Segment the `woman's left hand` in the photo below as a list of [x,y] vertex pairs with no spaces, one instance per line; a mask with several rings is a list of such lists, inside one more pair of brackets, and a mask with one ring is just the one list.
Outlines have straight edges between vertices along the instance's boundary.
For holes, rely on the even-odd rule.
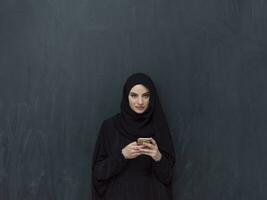
[[152,138],[150,138],[152,142],[152,144],[148,143],[143,143],[143,148],[140,148],[141,153],[147,155],[151,157],[152,157],[152,159],[156,161],[160,161],[160,160],[162,156],[158,148],[156,141]]

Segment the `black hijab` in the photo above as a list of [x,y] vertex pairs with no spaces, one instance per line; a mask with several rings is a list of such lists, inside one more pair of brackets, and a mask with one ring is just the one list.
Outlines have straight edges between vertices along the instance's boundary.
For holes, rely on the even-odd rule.
[[[153,82],[149,76],[143,73],[135,73],[130,76],[126,81],[123,88],[123,94],[121,102],[121,112],[117,115],[116,122],[117,127],[120,133],[131,140],[135,140],[139,137],[153,137],[156,141],[160,150],[163,151],[172,157],[173,162],[175,162],[175,154],[170,132],[168,124],[164,113],[158,97],[157,91]],[[128,100],[128,96],[131,89],[137,84],[141,84],[149,90],[150,94],[149,105],[146,111],[141,114],[137,113],[130,108]]]
[[[134,141],[139,137],[153,137],[156,141],[160,150],[172,165],[175,163],[175,154],[171,137],[170,131],[163,111],[160,103],[156,89],[153,82],[150,77],[145,74],[141,73],[137,73],[130,76],[127,80],[124,86],[123,91],[123,95],[121,103],[121,112],[116,115],[114,119],[117,128],[122,135]],[[128,100],[128,95],[133,86],[137,84],[141,84],[145,86],[150,92],[149,106],[145,112],[141,114],[136,113],[130,108]],[[100,200],[106,198],[103,196],[111,180],[95,180],[92,174],[92,195],[93,199]],[[96,161],[98,152],[102,144],[99,143],[100,139],[96,143],[95,151],[94,152],[93,157],[92,172]]]

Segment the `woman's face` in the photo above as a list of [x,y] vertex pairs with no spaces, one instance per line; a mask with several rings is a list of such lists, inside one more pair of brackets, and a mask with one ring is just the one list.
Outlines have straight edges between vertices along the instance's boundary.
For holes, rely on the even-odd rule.
[[149,91],[146,87],[141,84],[136,84],[130,91],[128,97],[129,105],[133,111],[140,114],[144,112],[148,108],[149,104],[150,95]]

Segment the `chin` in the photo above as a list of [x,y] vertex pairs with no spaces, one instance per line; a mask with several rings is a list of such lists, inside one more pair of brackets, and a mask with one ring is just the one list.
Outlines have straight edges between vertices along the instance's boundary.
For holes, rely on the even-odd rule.
[[145,112],[145,109],[141,111],[139,110],[134,110],[136,113],[141,114]]
[[145,111],[141,111],[137,110],[139,111],[135,111],[136,113],[141,114]]

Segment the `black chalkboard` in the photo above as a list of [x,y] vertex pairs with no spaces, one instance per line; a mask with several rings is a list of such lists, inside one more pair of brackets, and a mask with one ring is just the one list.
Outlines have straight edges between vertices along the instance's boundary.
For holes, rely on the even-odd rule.
[[172,132],[177,153],[176,175],[174,182],[175,199],[184,200],[265,200],[267,196],[267,147],[266,143],[267,85],[266,73],[267,59],[267,5],[266,1],[232,0],[217,1],[181,0],[112,0],[67,0],[63,1],[43,0],[0,1],[0,200],[90,200],[90,176],[91,158],[97,134],[102,120],[118,112],[122,86],[127,76],[134,72],[144,72],[149,74],[156,83]]

